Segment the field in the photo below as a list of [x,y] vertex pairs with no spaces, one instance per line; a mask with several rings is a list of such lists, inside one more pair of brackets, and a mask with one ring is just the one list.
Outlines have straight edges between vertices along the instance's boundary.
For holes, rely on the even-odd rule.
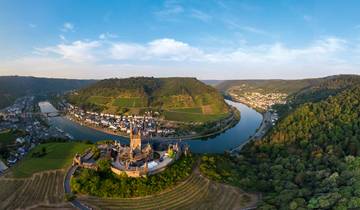
[[[0,209],[50,209],[54,208],[69,209],[74,209],[68,203],[64,202],[64,189],[63,187],[65,171],[66,167],[71,164],[71,160],[75,154],[75,153],[84,151],[89,145],[82,143],[70,142],[72,143],[52,143],[42,144],[33,149],[29,154],[14,167],[4,176],[0,177]],[[33,153],[41,151],[43,147],[46,148],[46,155],[42,157],[32,157]]]
[[226,117],[229,114],[218,114],[208,115],[195,113],[189,112],[168,111],[165,111],[164,114],[166,120],[174,121],[191,122],[206,122],[215,121]]
[[139,210],[152,209],[239,209],[245,207],[253,206],[258,199],[256,195],[248,194],[243,192],[237,188],[213,182],[205,178],[196,171],[188,179],[176,186],[170,189],[154,195],[139,198],[117,199],[108,199],[84,196],[78,198],[80,201],[94,207],[94,209],[135,209]]
[[[84,143],[71,142],[69,143],[52,143],[42,144],[33,149],[28,155],[15,166],[12,169],[10,174],[17,178],[30,177],[34,173],[42,171],[58,169],[64,168],[70,164],[72,159],[76,153],[81,153],[87,148],[89,148],[89,145]],[[31,157],[33,153],[41,151],[42,148],[46,148],[46,155],[42,157],[37,158]]]
[[110,97],[96,96],[92,96],[87,100],[91,103],[102,105],[104,105],[110,102],[113,99]]
[[64,171],[62,170],[54,170],[35,174],[30,178],[22,179],[4,178],[0,178],[0,198],[1,200],[0,205],[0,209],[18,209],[31,208],[38,209],[42,205],[47,208],[53,208],[62,207],[66,208],[71,209],[71,205],[64,203],[64,191],[63,187]]
[[191,113],[195,113],[202,114],[202,109],[199,107],[196,107],[192,108],[184,108],[172,109],[170,110],[176,112]]
[[128,108],[135,107],[145,107],[147,106],[146,101],[144,98],[116,98],[112,103],[113,106],[124,107]]

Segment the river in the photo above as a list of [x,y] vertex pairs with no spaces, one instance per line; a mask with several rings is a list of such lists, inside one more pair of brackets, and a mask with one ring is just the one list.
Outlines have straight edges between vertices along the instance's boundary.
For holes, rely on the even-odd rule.
[[[227,100],[226,102],[240,110],[241,116],[241,120],[233,127],[218,135],[204,139],[184,140],[189,145],[192,152],[197,153],[222,153],[226,150],[231,149],[245,142],[249,137],[255,133],[257,128],[260,126],[262,119],[262,115],[254,110],[243,104]],[[109,134],[90,128],[83,126],[68,119],[60,116],[61,117],[52,117],[48,119],[51,126],[55,126],[74,137],[74,139],[83,140],[89,140],[94,142],[106,139],[117,140],[128,145],[128,138]],[[50,103],[45,101],[38,103],[42,112],[57,112],[56,108]]]

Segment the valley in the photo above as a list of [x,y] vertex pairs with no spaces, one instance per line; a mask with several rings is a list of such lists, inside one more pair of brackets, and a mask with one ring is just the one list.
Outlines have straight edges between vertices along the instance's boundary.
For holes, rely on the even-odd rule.
[[[263,120],[248,113],[256,111],[234,102],[226,102],[240,109],[241,119],[237,124],[223,133],[206,140],[196,139],[184,141],[195,154],[197,165],[190,174],[185,176],[172,187],[167,187],[155,193],[127,198],[120,197],[108,198],[97,194],[77,193],[76,197],[61,190],[56,194],[46,194],[48,185],[35,187],[45,192],[30,201],[23,193],[24,202],[16,202],[19,207],[29,206],[70,207],[61,197],[78,202],[87,207],[117,209],[120,205],[127,209],[150,209],[155,205],[161,209],[172,208],[205,209],[211,206],[225,206],[229,208],[244,208],[256,206],[260,209],[299,208],[353,208],[358,206],[356,186],[359,180],[357,170],[359,145],[356,136],[358,132],[357,111],[360,80],[358,76],[342,75],[324,78],[287,96],[284,103],[275,102],[275,104],[266,107]],[[56,174],[64,175],[75,151],[82,153],[84,149],[92,147],[92,143],[73,143],[80,146],[68,153],[60,149],[75,148],[68,142],[61,143],[39,144],[20,161],[5,172],[0,181],[7,187],[0,191],[0,196],[9,196],[2,206],[6,209],[14,207],[10,189],[14,186],[26,184],[30,189],[34,187],[29,180],[33,180],[37,183],[51,183],[48,178],[57,182]],[[80,126],[88,134],[95,135],[88,139],[100,140],[97,131],[82,126],[61,116],[47,118],[50,127],[55,125],[60,127],[77,139],[83,138],[73,131]],[[101,134],[104,139],[112,139],[127,145],[128,140],[116,133],[112,135]],[[171,144],[176,142],[176,138],[170,141],[163,137],[153,138],[154,145],[164,143]],[[132,191],[138,193],[145,193],[152,185],[141,188],[141,182],[134,186],[146,191]],[[222,202],[208,203],[215,195]],[[314,185],[309,185],[307,181],[311,177],[316,177]],[[195,194],[190,198],[180,195],[179,192]],[[253,127],[242,127],[257,119]],[[334,183],[329,188],[320,188],[330,182]],[[97,193],[109,190],[105,187],[98,189]],[[60,151],[53,150],[51,144],[59,144],[55,147]],[[322,167],[324,163],[333,164],[326,168]],[[162,176],[167,176],[171,173],[162,172]],[[62,128],[64,121],[69,124]],[[351,177],[351,182],[343,181]],[[63,158],[59,156],[69,154]],[[24,186],[24,193],[28,191]],[[140,117],[147,120],[152,119]]]

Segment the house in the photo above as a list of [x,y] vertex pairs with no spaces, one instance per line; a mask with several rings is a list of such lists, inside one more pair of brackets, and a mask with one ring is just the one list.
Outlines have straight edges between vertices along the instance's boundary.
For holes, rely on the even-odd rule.
[[21,144],[25,143],[25,139],[22,137],[18,137],[16,140],[16,142]]

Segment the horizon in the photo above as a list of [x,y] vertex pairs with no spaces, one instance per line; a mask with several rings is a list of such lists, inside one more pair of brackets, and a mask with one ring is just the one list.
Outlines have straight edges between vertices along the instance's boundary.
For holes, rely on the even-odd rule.
[[360,2],[353,0],[345,2],[339,0],[325,1],[279,1],[275,2],[261,1],[178,1],[174,0],[156,1],[108,1],[104,3],[100,1],[47,1],[43,0],[22,2],[5,0],[0,2],[0,44],[3,49],[0,53],[0,75],[13,75],[62,78],[101,79],[116,77],[123,78],[141,76],[168,77],[195,77],[202,80],[257,79],[285,79],[316,78],[340,74],[360,74],[359,66],[360,50],[360,15],[356,9],[360,7]]
[[336,76],[360,76],[359,74],[336,74],[332,75],[327,75],[320,77],[312,77],[296,78],[292,79],[276,78],[269,79],[263,78],[255,78],[257,79],[252,78],[248,78],[228,79],[201,79],[196,77],[186,76],[168,76],[170,77],[163,76],[165,77],[159,76],[140,76],[120,77],[111,77],[99,79],[91,78],[87,79],[81,78],[76,78],[56,77],[34,76],[28,75],[0,75],[0,77],[28,77],[44,79],[55,79],[76,80],[93,80],[97,81],[111,79],[120,79],[139,78],[143,78],[141,77],[148,78],[194,78],[200,81],[230,81],[251,80],[260,80],[258,81],[265,80],[285,80],[283,81],[299,80],[318,79],[331,77]]

